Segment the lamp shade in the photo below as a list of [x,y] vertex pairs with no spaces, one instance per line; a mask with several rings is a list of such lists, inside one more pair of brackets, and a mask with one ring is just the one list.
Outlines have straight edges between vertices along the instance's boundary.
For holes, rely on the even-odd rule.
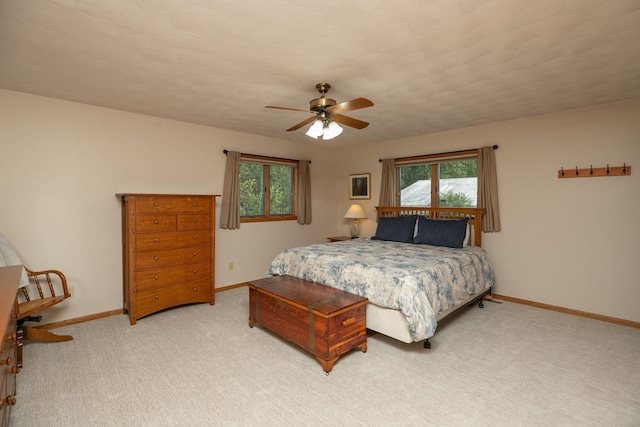
[[316,119],[309,128],[305,134],[310,137],[317,139],[321,136],[323,140],[329,140],[334,138],[342,133],[343,131],[342,127],[335,122],[327,120]]
[[344,217],[347,218],[356,219],[360,219],[367,218],[367,217],[362,207],[358,204],[352,204],[346,213]]
[[306,135],[316,139],[323,134],[323,122],[320,120],[315,120],[306,133]]
[[324,128],[323,140],[329,140],[334,138],[341,134],[343,131],[342,127],[339,126],[336,122],[332,121],[328,124],[328,126]]

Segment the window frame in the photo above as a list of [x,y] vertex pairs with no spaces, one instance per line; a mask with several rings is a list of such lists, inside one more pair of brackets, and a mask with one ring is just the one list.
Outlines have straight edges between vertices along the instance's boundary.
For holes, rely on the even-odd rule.
[[[262,190],[263,200],[263,215],[249,216],[250,215],[240,216],[240,223],[264,222],[297,220],[298,190],[298,185],[299,161],[296,160],[247,154],[242,153],[240,157],[240,164],[245,163],[252,163],[261,165],[263,169],[263,186]],[[292,209],[292,213],[284,215],[272,215],[270,212],[270,166],[287,166],[292,168],[291,197]],[[239,197],[242,198],[242,193]]]
[[[440,207],[439,187],[440,181],[440,164],[447,162],[455,162],[467,160],[478,160],[478,150],[464,150],[459,152],[449,153],[433,154],[395,159],[395,164],[396,200],[397,206],[402,206],[400,182],[401,182],[400,171],[402,167],[425,165],[432,167],[430,171],[431,175],[430,181],[431,181],[430,193],[431,207],[436,208]],[[476,172],[476,179],[480,179],[479,178]],[[475,206],[477,209],[477,201]]]

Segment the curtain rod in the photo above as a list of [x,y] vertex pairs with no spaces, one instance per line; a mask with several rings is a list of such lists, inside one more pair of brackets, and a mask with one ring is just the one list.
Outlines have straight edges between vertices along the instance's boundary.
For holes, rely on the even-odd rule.
[[[244,153],[240,153],[242,157],[243,156],[252,157],[257,157],[276,161],[297,162],[299,162],[299,160],[283,158],[267,156],[257,155]],[[229,150],[225,149],[223,151],[224,155],[228,154]],[[311,163],[311,161],[308,162]]]
[[[467,150],[460,150],[449,152],[437,153],[427,155],[429,156],[439,156],[452,155],[476,150],[478,149],[471,149]],[[395,161],[401,161],[404,159],[409,159],[417,157],[422,157],[420,156],[407,156],[409,157],[396,158]],[[492,149],[496,150],[500,147],[497,145],[493,145]],[[379,159],[379,163],[383,161],[383,159]]]

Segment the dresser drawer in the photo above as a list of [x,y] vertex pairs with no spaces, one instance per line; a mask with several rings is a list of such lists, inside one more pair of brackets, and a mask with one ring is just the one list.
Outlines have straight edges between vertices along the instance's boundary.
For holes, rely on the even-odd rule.
[[207,280],[206,282],[197,282],[187,285],[177,285],[163,288],[141,291],[136,293],[137,309],[135,315],[138,318],[160,310],[183,304],[199,302],[209,302],[211,288],[210,284]]
[[9,412],[11,408],[10,402],[13,397],[8,389],[7,382],[4,375],[2,377],[2,382],[0,385],[0,426],[4,427],[8,427],[8,422]]
[[136,209],[135,208],[136,213],[151,213],[174,212],[176,211],[176,199],[171,197],[159,197],[148,196],[144,197],[135,197]]
[[161,287],[165,287],[177,284],[183,284],[188,282],[199,281],[203,282],[209,280],[211,270],[210,263],[205,263],[191,264],[173,267],[168,267],[144,271],[136,273],[137,289],[141,290]]
[[211,234],[209,230],[194,230],[192,231],[175,232],[153,233],[137,233],[135,236],[137,251],[141,251],[176,248],[199,245],[211,244]]
[[10,407],[16,403],[16,375],[19,371],[19,364],[18,351],[19,345],[17,336],[16,321],[12,315],[9,319],[8,325],[2,336],[2,348],[0,352],[0,371],[2,371],[0,390],[1,390],[0,399],[0,421],[3,417],[7,417],[3,426],[7,425]]
[[205,197],[184,197],[176,200],[176,211],[179,212],[194,212],[192,213],[210,212],[212,199]]
[[136,255],[135,270],[140,270],[190,263],[211,262],[211,251],[210,246],[198,246],[196,247],[189,247],[177,249],[152,251],[148,252],[138,252]]
[[135,220],[136,225],[135,226],[137,232],[160,231],[172,231],[177,229],[177,218],[175,214],[159,214],[157,215],[136,215]]
[[179,230],[200,229],[211,229],[211,214],[179,214],[177,217],[177,227]]

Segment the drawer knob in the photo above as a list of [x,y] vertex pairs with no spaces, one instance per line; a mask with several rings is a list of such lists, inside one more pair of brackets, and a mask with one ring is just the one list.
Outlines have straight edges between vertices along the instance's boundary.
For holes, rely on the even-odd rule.
[[158,274],[157,276],[156,274],[154,277],[155,280],[158,280],[159,278]]
[[195,235],[194,234],[193,239],[197,239],[198,237],[199,236]]
[[197,272],[197,269],[194,269],[193,272],[195,274],[197,274],[198,270]]
[[158,256],[154,256],[154,260],[157,261],[159,260],[159,257]]
[[10,365],[12,360],[11,357],[8,357],[6,360],[2,361],[0,361],[0,365],[4,365],[5,364]]
[[158,243],[159,241],[159,239],[158,238],[154,238],[154,242]]
[[193,205],[193,207],[197,207],[198,206],[197,202],[194,202]]
[[197,256],[197,252],[195,252],[194,251],[193,256]]
[[159,205],[158,201],[157,203],[156,201],[154,204],[154,207],[158,207]]
[[193,223],[197,223],[198,220],[197,219],[193,219]]
[[197,292],[197,288],[195,286],[193,289],[194,292]]
[[347,326],[351,324],[355,323],[356,319],[354,317],[350,317],[342,322],[343,327],[344,326]]
[[159,295],[156,294],[154,297],[157,301],[159,299]]
[[154,222],[155,224],[159,224],[159,220],[157,218]]

